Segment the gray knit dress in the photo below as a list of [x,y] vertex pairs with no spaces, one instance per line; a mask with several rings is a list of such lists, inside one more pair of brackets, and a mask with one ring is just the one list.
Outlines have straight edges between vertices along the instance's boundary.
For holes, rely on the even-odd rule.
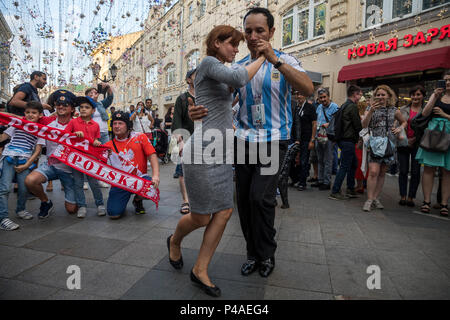
[[187,141],[183,150],[183,170],[186,188],[190,202],[191,212],[199,214],[212,214],[226,209],[233,208],[233,187],[232,156],[233,144],[232,111],[233,89],[243,87],[249,81],[247,69],[240,66],[227,67],[213,56],[206,56],[198,66],[194,84],[196,99],[196,105],[204,105],[208,110],[208,115],[200,121],[196,121],[193,135]]

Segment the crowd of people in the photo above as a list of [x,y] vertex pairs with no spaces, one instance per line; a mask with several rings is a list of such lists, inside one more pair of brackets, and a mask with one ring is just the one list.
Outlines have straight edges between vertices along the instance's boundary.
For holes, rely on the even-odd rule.
[[[174,146],[171,152],[177,162],[174,177],[178,178],[182,197],[181,216],[174,232],[166,237],[170,263],[176,270],[184,267],[180,244],[187,235],[198,228],[206,227],[197,259],[190,273],[190,280],[209,295],[217,298],[222,292],[209,278],[208,267],[233,211],[235,194],[240,223],[246,243],[246,260],[241,267],[241,274],[248,277],[255,271],[267,278],[275,268],[276,232],[274,226],[277,190],[280,180],[290,177],[290,185],[301,192],[311,188],[330,192],[329,199],[346,200],[368,192],[363,210],[383,209],[380,197],[387,169],[395,163],[399,163],[399,205],[413,206],[420,183],[420,172],[423,164],[422,186],[424,197],[421,212],[431,212],[431,194],[437,169],[440,175],[439,204],[440,215],[448,216],[450,157],[450,72],[446,73],[426,104],[426,90],[419,85],[410,90],[411,103],[399,110],[394,91],[385,84],[377,87],[364,103],[362,89],[352,84],[347,89],[347,100],[340,106],[332,100],[328,88],[320,88],[314,92],[313,84],[299,61],[290,55],[273,49],[270,43],[275,31],[273,15],[266,8],[252,8],[243,16],[244,32],[227,25],[215,26],[206,38],[206,56],[196,69],[186,72],[188,90],[180,95],[162,119],[151,111],[152,99],[130,106],[129,112],[112,110],[113,92],[111,86],[101,85],[106,98],[98,103],[99,91],[95,88],[88,89],[84,96],[77,97],[65,90],[59,90],[51,95],[47,104],[41,104],[36,92],[46,84],[46,74],[33,72],[30,82],[18,88],[9,104],[8,111],[27,120],[67,131],[81,138],[88,138],[92,145],[110,148],[108,163],[112,166],[151,181],[157,188],[159,184],[159,161],[152,142],[154,129],[170,130]],[[0,229],[13,230],[20,227],[8,217],[8,197],[14,177],[19,186],[16,214],[23,219],[34,218],[25,209],[27,190],[41,200],[39,218],[47,218],[54,206],[41,185],[49,181],[59,179],[64,190],[66,211],[82,219],[86,214],[86,202],[83,189],[84,174],[51,157],[58,144],[9,127],[3,133],[0,140],[12,139],[4,148],[0,161],[3,165],[0,183]],[[100,217],[107,214],[115,220],[123,215],[132,192],[111,186],[106,206],[97,180],[87,177]],[[226,136],[230,129],[234,134],[233,150],[225,144],[213,162],[196,162],[196,155],[207,151],[210,142],[201,133],[209,129]],[[230,68],[224,64],[234,62],[241,41],[246,41],[249,54]],[[268,151],[273,159],[279,159],[274,173],[266,173],[268,164],[260,150]],[[142,197],[135,195],[133,202],[137,214],[145,213]],[[45,146],[47,158],[35,170],[30,170]],[[289,207],[286,190],[281,189],[284,209]],[[43,109],[56,109],[50,116],[43,116]],[[233,164],[226,161],[229,154],[234,154]],[[346,179],[346,192],[340,191]],[[148,176],[148,162],[153,170]]]

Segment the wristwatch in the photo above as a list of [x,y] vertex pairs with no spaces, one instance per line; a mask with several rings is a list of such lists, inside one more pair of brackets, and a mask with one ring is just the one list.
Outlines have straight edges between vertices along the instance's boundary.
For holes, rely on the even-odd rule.
[[274,68],[279,69],[283,63],[281,59],[279,59],[277,63],[274,64]]

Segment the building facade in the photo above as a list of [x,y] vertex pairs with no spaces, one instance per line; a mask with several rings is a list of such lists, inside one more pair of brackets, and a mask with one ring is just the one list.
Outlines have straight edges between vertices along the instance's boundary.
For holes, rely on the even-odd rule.
[[[419,83],[431,88],[450,62],[449,49],[450,0],[268,0],[264,1],[244,0],[180,0],[167,11],[152,9],[149,14],[144,32],[114,63],[119,69],[115,84],[117,93],[115,101],[116,106],[124,108],[150,97],[162,119],[169,107],[173,106],[178,95],[186,90],[185,75],[188,70],[196,67],[204,56],[206,51],[204,42],[209,31],[216,25],[227,24],[242,30],[243,17],[249,8],[257,4],[268,7],[275,17],[275,33],[271,46],[296,56],[308,72],[315,85],[329,88],[334,101],[340,104],[344,102],[346,89],[349,84],[356,83],[369,92],[378,84],[385,83],[392,85],[400,96],[404,96],[410,86]],[[243,42],[239,48],[238,60],[249,53]],[[432,60],[429,64],[420,63],[422,54]]]
[[5,107],[7,102],[11,97],[11,92],[9,78],[9,73],[10,65],[11,61],[10,48],[11,39],[13,35],[1,11],[0,12],[0,41],[1,45],[0,50],[0,104]]

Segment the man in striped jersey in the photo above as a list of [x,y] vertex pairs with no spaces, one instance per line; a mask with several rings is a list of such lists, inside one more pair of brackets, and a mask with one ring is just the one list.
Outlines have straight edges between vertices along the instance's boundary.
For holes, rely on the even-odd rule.
[[[270,42],[275,32],[274,19],[270,11],[264,8],[253,8],[244,16],[244,32],[250,54],[237,64],[244,65],[248,64],[258,57],[260,51],[267,59],[253,79],[244,87],[237,90],[240,106],[236,116],[238,124],[235,134],[235,159],[237,202],[242,230],[247,243],[247,261],[241,266],[241,274],[248,275],[259,269],[260,276],[266,277],[271,273],[275,265],[274,258],[276,247],[274,223],[276,200],[276,194],[280,165],[286,151],[292,125],[291,92],[293,88],[303,95],[308,96],[313,93],[313,84],[300,64],[294,57],[279,51],[272,49]],[[190,115],[193,120],[197,120],[208,114],[206,109],[200,106],[191,108]],[[263,150],[268,150],[268,156],[258,154]],[[267,174],[269,167],[275,167],[271,174]],[[269,163],[263,158],[269,158]]]

